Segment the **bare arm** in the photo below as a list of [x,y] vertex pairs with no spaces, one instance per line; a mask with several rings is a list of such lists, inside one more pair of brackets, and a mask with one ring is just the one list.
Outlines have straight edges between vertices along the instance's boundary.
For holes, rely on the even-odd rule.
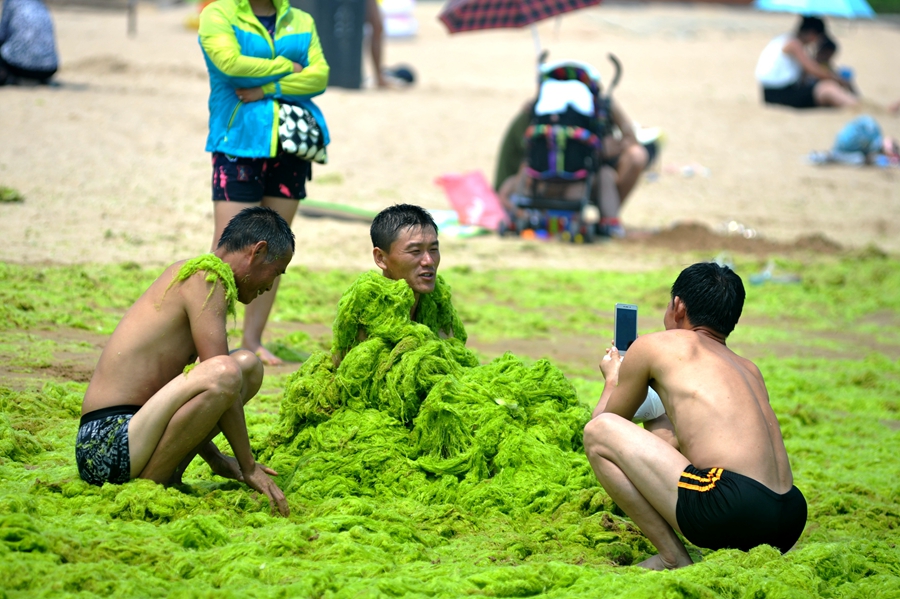
[[605,413],[614,413],[630,421],[647,396],[647,390],[650,379],[649,358],[649,343],[637,343],[645,338],[639,338],[630,347],[627,360],[621,360],[616,347],[608,348],[600,366],[605,378],[605,385],[599,401],[593,412],[592,417]]
[[631,145],[638,143],[633,127],[632,122],[628,117],[619,104],[611,100],[611,114],[613,123],[618,127],[622,135],[621,143],[623,149]]
[[814,61],[806,52],[801,42],[795,38],[791,38],[785,45],[782,51],[793,58],[798,62],[805,73],[819,79],[828,79],[833,80],[845,87],[849,85],[845,80],[824,66]]
[[[205,280],[207,274],[202,272],[193,276],[184,284],[183,291],[194,343],[201,362],[220,355],[228,355],[226,320],[226,305],[224,287],[221,281],[217,280],[213,284]],[[288,506],[283,494],[268,475],[275,473],[255,461],[250,445],[242,401],[235,401],[219,420],[218,425],[231,447],[239,466],[243,480],[250,487],[265,494],[269,499],[273,509],[277,506],[282,515],[288,515]],[[207,446],[199,454],[205,459],[216,459],[222,457],[218,449]],[[197,286],[201,284],[205,285],[202,291]]]

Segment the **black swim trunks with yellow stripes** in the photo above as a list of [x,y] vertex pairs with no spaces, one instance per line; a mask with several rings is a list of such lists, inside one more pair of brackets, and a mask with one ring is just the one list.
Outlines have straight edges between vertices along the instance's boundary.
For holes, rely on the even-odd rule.
[[679,481],[676,516],[679,527],[686,538],[697,546],[711,549],[734,548],[746,551],[761,544],[771,545],[783,553],[789,550],[800,537],[807,519],[807,503],[800,490],[794,486],[786,494],[778,494],[751,478],[719,468],[700,470],[688,464]]

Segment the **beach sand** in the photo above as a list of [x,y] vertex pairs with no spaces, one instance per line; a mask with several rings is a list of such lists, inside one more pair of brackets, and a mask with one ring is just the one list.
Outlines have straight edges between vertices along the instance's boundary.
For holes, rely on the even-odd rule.
[[[615,96],[631,117],[645,126],[661,126],[666,140],[653,181],[642,181],[623,212],[624,225],[634,231],[665,229],[676,223],[695,222],[713,230],[731,220],[753,229],[779,249],[821,238],[852,248],[874,244],[889,252],[900,252],[900,169],[813,167],[803,161],[809,150],[829,148],[836,133],[856,113],[833,110],[798,111],[762,106],[753,76],[756,59],[769,39],[795,26],[794,15],[759,13],[748,7],[638,3],[602,5],[543,23],[537,29],[551,60],[570,58],[593,62],[608,79],[612,70],[606,54],[615,52],[625,69]],[[184,24],[196,11],[195,6],[140,5],[137,36],[127,37],[125,13],[53,8],[62,63],[58,87],[0,88],[0,184],[22,192],[25,202],[0,204],[0,261],[28,263],[134,262],[155,267],[208,250],[211,239],[210,158],[206,151],[208,77],[194,31]],[[419,78],[414,88],[390,91],[330,89],[318,99],[332,134],[328,166],[316,166],[308,197],[375,210],[403,201],[434,209],[450,208],[434,179],[444,173],[482,170],[491,181],[497,147],[509,119],[534,92],[535,47],[529,29],[449,34],[437,20],[438,2],[417,5],[420,33],[415,39],[387,41],[386,64],[411,64]],[[664,244],[636,240],[581,246],[485,236],[466,240],[443,237],[443,266],[468,265],[474,268],[556,267],[637,270],[678,262],[679,256]],[[896,61],[900,30],[896,23],[828,21],[841,48],[836,62],[852,66],[871,111],[889,134],[900,135],[900,117],[877,111],[877,107],[900,98]],[[293,264],[316,268],[372,268],[367,224],[301,217],[293,221],[299,247]],[[677,250],[691,249],[692,228],[682,227]],[[684,166],[691,166],[696,174],[683,176]],[[697,250],[708,249],[698,236]]]

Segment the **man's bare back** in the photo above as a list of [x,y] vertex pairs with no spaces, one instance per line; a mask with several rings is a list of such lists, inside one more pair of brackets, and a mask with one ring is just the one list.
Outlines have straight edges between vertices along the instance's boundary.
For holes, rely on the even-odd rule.
[[[211,344],[205,348],[209,355],[228,354],[225,336],[218,334],[220,328],[223,333],[226,307],[224,285],[220,281],[212,295],[214,284],[206,281],[207,273],[201,270],[177,285],[172,284],[184,261],[170,265],[125,314],[104,349],[85,396],[82,412],[87,413],[110,406],[128,404],[143,406],[149,398],[197,359],[198,351],[191,331],[203,329]],[[190,314],[202,321],[192,326]]]
[[[609,403],[607,410],[627,418],[630,407],[626,402],[629,382],[644,376],[649,368],[650,386],[657,391],[676,432],[680,452],[697,468],[721,467],[748,476],[779,493],[787,492],[794,485],[786,452],[775,415],[769,404],[768,394],[760,371],[753,363],[737,355],[722,342],[705,331],[670,330],[640,337],[631,347],[619,373],[618,393],[613,397],[618,401]],[[638,383],[639,398],[642,402],[646,393],[640,394],[646,383]]]
[[[642,336],[629,347],[626,359],[620,361],[618,350],[612,346],[600,363],[606,383],[591,422],[585,427],[584,444],[588,458],[603,487],[644,532],[660,553],[640,565],[654,569],[682,567],[693,563],[677,533],[701,547],[747,549],[766,543],[786,552],[798,539],[806,522],[806,501],[794,484],[783,440],[761,373],[755,365],[726,348],[725,341],[739,319],[745,297],[742,282],[729,268],[702,262],[685,269],[674,283],[664,319],[666,331]],[[666,413],[640,427],[630,421],[647,396],[648,385],[658,392]]]

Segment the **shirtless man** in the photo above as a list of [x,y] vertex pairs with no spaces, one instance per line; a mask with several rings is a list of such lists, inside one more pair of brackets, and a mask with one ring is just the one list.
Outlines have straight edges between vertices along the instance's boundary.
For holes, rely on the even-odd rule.
[[[294,236],[288,224],[272,209],[257,207],[242,210],[228,223],[214,253],[171,265],[131,307],[120,322],[103,351],[84,397],[81,422],[76,445],[76,459],[81,478],[92,484],[120,484],[134,478],[145,478],[167,485],[178,484],[187,465],[199,453],[217,475],[242,481],[268,497],[271,505],[286,516],[289,510],[283,493],[269,476],[278,473],[253,460],[242,406],[257,393],[263,378],[263,365],[253,353],[242,349],[229,354],[226,331],[226,316],[234,313],[234,300],[247,304],[270,289],[293,258]],[[222,431],[234,452],[234,458],[223,455],[211,440]]]
[[[660,552],[639,565],[650,569],[677,568],[693,563],[676,532],[700,547],[749,549],[767,543],[786,553],[803,532],[807,514],[806,500],[794,484],[778,422],[769,402],[765,384],[757,366],[726,348],[726,339],[740,317],[745,294],[741,279],[729,269],[712,263],[698,263],[685,269],[674,283],[664,319],[666,331],[638,337],[621,362],[616,347],[611,347],[600,364],[606,384],[592,419],[584,429],[584,446],[593,470],[609,495],[641,529]],[[657,435],[629,421],[644,399],[648,385],[657,391],[668,413],[660,418],[668,423]]]

